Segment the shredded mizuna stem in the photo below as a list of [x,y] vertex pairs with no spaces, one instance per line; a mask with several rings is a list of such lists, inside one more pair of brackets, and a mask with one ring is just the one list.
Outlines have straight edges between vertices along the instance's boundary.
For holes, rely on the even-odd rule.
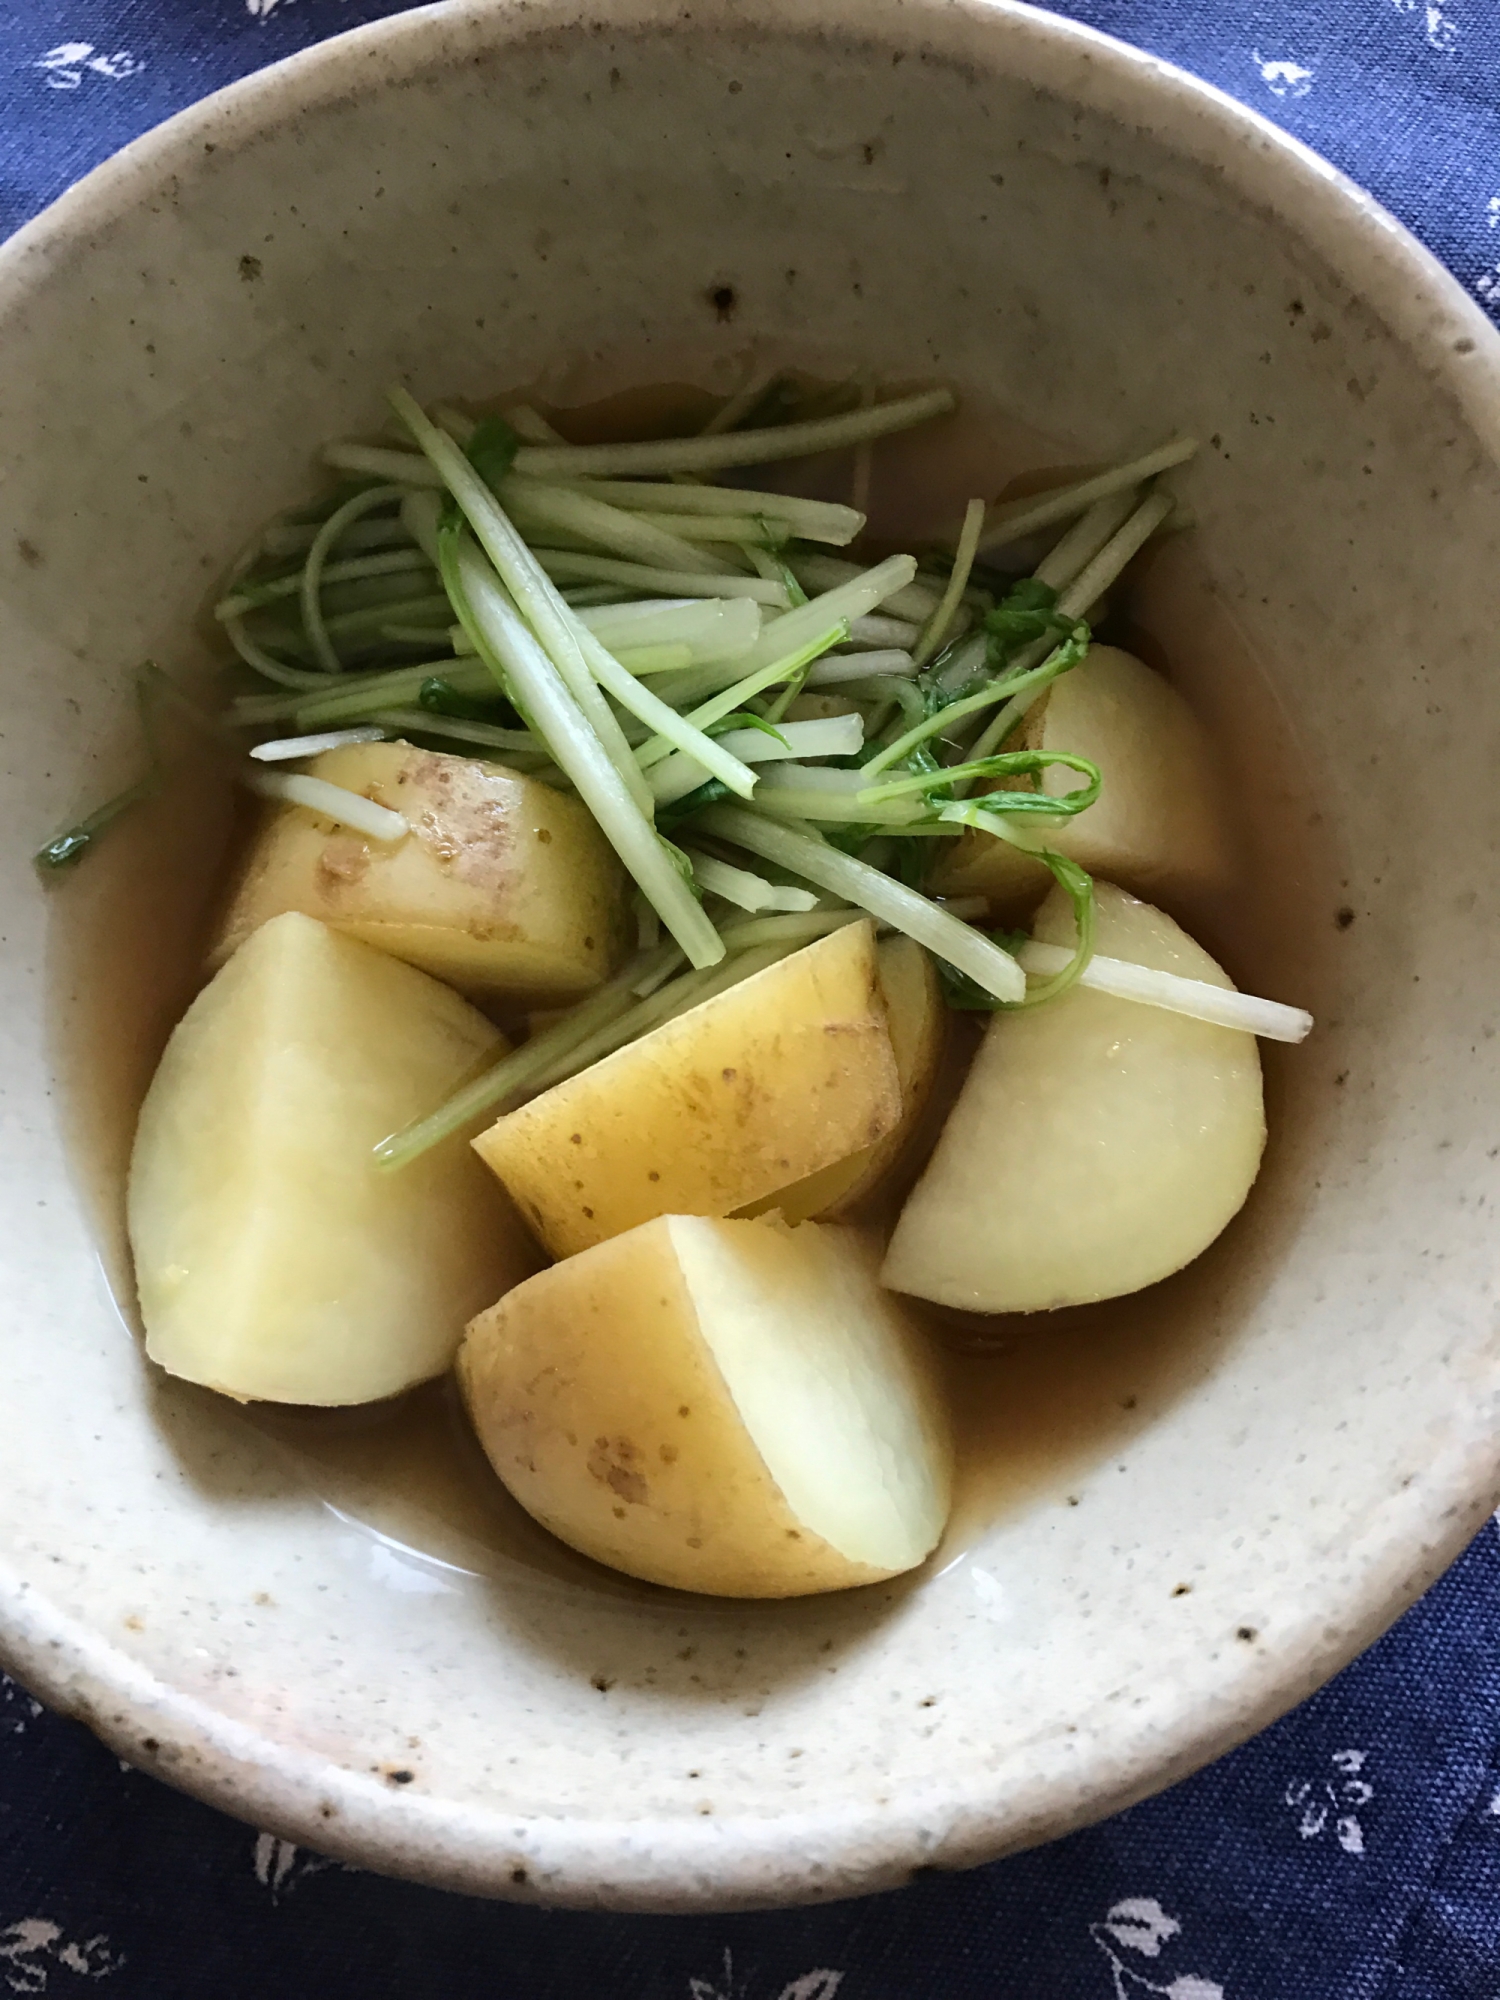
[[915,666],[920,669],[934,656],[946,638],[964,594],[974,562],[985,511],[984,501],[973,498],[969,503],[957,545],[953,568],[943,595],[914,651]]
[[344,787],[311,776],[258,770],[251,766],[243,779],[249,789],[264,797],[298,805],[382,843],[393,844],[405,838],[411,829],[405,817]]
[[[1312,1015],[1304,1010],[1122,960],[1095,955],[1077,981],[1082,987],[1276,1041],[1300,1044],[1314,1025]],[[1026,973],[1049,974],[1061,970],[1073,956],[1067,948],[1031,939],[1019,948],[1019,961]]]
[[709,472],[741,466],[760,465],[846,447],[908,428],[954,409],[956,400],[949,389],[935,389],[839,416],[765,428],[651,442],[571,446],[523,446],[516,454],[515,471],[547,477],[574,477],[665,474],[678,471]]
[[1017,1003],[1025,998],[1025,977],[1015,959],[979,932],[958,920],[926,897],[813,835],[773,822],[760,813],[726,805],[712,805],[695,817],[692,826],[745,849],[864,909],[908,935],[968,975],[997,999]]
[[342,730],[330,731],[269,741],[251,748],[249,754],[252,759],[262,762],[279,762],[314,756],[333,749],[384,740],[387,732],[383,727],[366,725]]
[[1179,437],[1144,456],[1079,482],[1039,494],[1000,510],[990,519],[978,543],[981,553],[1008,544],[1042,528],[1072,518],[1100,499],[1142,484],[1146,479],[1187,461],[1197,453],[1197,440]]

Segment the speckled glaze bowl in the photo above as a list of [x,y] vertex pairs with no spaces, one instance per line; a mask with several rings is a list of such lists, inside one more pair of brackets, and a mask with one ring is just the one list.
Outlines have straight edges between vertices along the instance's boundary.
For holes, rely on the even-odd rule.
[[[430,7],[345,37],[223,93],[128,149],[0,251],[0,1034],[4,1473],[0,1486],[0,1657],[44,1699],[87,1720],[121,1755],[266,1829],[375,1867],[485,1894],[634,1908],[752,1905],[854,1894],[1057,1835],[1174,1779],[1271,1720],[1364,1646],[1441,1570],[1496,1501],[1500,1352],[1494,1291],[1500,910],[1491,743],[1500,713],[1500,341],[1448,277],[1371,201],[1294,143],[1205,86],[1094,34],[1003,0],[700,0]],[[684,374],[728,388],[751,350],[903,380],[944,375],[1092,460],[1189,428],[1213,444],[1184,480],[1199,553],[1158,622],[1259,803],[1280,910],[1253,970],[1261,988],[1316,1008],[1316,1038],[1271,1070],[1276,1140],[1251,1208],[1209,1260],[1099,1333],[1067,1322],[1032,1330],[997,1360],[999,1469],[933,1570],[899,1587],[781,1606],[693,1602],[547,1563],[514,1520],[466,1515],[417,1446],[258,1422],[152,1375],[131,1336],[116,1220],[122,1112],[177,1003],[140,972],[198,893],[136,833],[50,893],[28,866],[33,847],[130,769],[132,675],[143,654],[191,674],[202,594],[247,531],[307,479],[316,440],[378,423],[387,380],[461,397],[538,379],[553,396]],[[133,871],[130,939],[99,945],[122,870]]]

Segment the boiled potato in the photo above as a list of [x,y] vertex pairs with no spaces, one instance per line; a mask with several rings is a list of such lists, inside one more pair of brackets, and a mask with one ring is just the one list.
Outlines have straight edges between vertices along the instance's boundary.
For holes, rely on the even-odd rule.
[[877,976],[873,925],[854,923],[804,948],[651,1032],[503,1118],[473,1142],[553,1255],[563,1258],[663,1213],[724,1215],[885,1137],[901,1119],[900,1081]]
[[[1052,1002],[995,1017],[928,1167],[899,1218],[881,1276],[894,1289],[979,1312],[1034,1311],[1126,1294],[1153,1283],[1197,1257],[1240,1209],[1257,1174],[1265,1139],[1260,1062],[1254,1036],[1076,987]],[[1100,953],[1224,987],[1232,984],[1215,962],[1167,916],[1111,885],[1098,883],[1098,948]],[[1075,936],[1070,905],[1059,889],[1041,906],[1034,935],[1070,946]]]
[[221,964],[259,924],[286,910],[300,910],[470,992],[544,1001],[579,997],[610,973],[623,954],[628,900],[623,870],[582,803],[496,764],[394,742],[346,746],[317,756],[308,773],[361,794],[408,817],[413,832],[395,845],[369,840],[298,805],[270,807],[223,926],[212,962]]
[[936,969],[928,953],[908,937],[894,935],[877,946],[877,971],[885,1003],[901,1092],[901,1119],[884,1138],[751,1206],[745,1212],[754,1215],[774,1209],[792,1224],[811,1217],[829,1220],[849,1213],[870,1202],[901,1157],[928,1105],[937,1078],[946,1032],[947,1014]]
[[[1168,682],[1126,651],[1094,645],[1082,664],[1057,680],[1009,747],[1071,752],[1097,764],[1104,780],[1099,800],[1076,818],[1047,830],[1047,843],[1089,870],[1142,895],[1173,904],[1223,886],[1232,864],[1220,782],[1206,735],[1185,702]],[[1042,863],[992,835],[973,829],[964,833],[938,864],[931,887],[938,895],[984,894],[1001,914],[1035,905],[1053,879]],[[1065,767],[1053,766],[1042,774],[1043,789],[1055,796],[1083,786],[1084,778]]]
[[167,1370],[238,1398],[330,1405],[381,1399],[447,1369],[470,1314],[536,1268],[536,1258],[509,1203],[459,1135],[397,1174],[376,1171],[370,1152],[381,1139],[439,1101],[477,1065],[504,1053],[504,1039],[467,1003],[428,976],[297,913],[285,913],[259,928],[194,1002],[168,1044],[141,1113],[129,1176],[128,1219],[149,1356]]
[[719,1595],[781,1597],[872,1582],[914,1567],[935,1547],[950,1508],[951,1450],[942,1403],[919,1338],[875,1280],[873,1254],[853,1232],[834,1226],[667,1215],[641,1225],[530,1279],[473,1322],[460,1352],[459,1375],[477,1431],[496,1470],[523,1507],[567,1543],[606,1564],[657,1583]]

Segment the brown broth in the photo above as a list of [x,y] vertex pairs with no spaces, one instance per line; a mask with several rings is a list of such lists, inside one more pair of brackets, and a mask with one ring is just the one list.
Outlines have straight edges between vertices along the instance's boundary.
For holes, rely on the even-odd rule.
[[[202,755],[186,758],[159,796],[121,825],[56,893],[52,973],[58,1063],[77,1172],[95,1217],[107,1275],[127,1321],[137,1319],[123,1216],[124,1177],[138,1108],[169,1032],[202,981],[203,948],[244,821],[223,767]],[[1236,1329],[1222,1306],[1242,1227],[1237,1223],[1189,1270],[1128,1299],[1050,1314],[987,1318],[927,1311],[950,1381],[959,1441],[958,1502],[937,1564],[953,1560],[991,1522],[1046,1500],[1066,1505],[1074,1487],[1114,1457],[1140,1428],[1211,1369]],[[1292,730],[1253,651],[1218,597],[1189,536],[1164,545],[1137,569],[1126,606],[1114,610],[1108,636],[1138,652],[1180,686],[1215,737],[1241,850],[1240,879],[1207,907],[1176,912],[1244,987],[1318,1007],[1327,989],[1319,941],[1334,902],[1335,869]],[[447,1380],[379,1405],[333,1412],[249,1405],[238,1415],[288,1467],[288,1479],[373,1534],[456,1570],[494,1575],[517,1563],[599,1589],[637,1589],[566,1549],[533,1523],[493,1477]],[[922,544],[951,531],[967,494],[1020,494],[1073,474],[1043,437],[970,401],[963,415],[881,443],[874,452],[869,543],[877,550]],[[669,386],[546,413],[578,441],[694,430],[714,405],[702,390]],[[809,494],[847,497],[853,456],[848,451],[750,477]],[[956,1016],[943,1092],[925,1135],[929,1146],[977,1042],[978,1024]],[[1264,1045],[1272,1160],[1291,1107],[1285,1085],[1288,1051]],[[177,1408],[204,1393],[162,1376],[155,1388]]]

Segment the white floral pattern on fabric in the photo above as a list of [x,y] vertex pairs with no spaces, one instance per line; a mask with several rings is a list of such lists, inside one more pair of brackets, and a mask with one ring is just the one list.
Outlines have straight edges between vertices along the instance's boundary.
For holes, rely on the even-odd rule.
[[41,1917],[19,1920],[0,1932],[0,1975],[9,1991],[18,1994],[42,1994],[52,1990],[53,1975],[60,1971],[96,1980],[118,1971],[125,1962],[103,1934],[79,1940],[68,1939],[57,1924]]
[[107,53],[88,42],[75,41],[62,43],[47,51],[33,62],[32,67],[44,73],[46,86],[52,90],[71,91],[78,90],[88,75],[95,75],[114,81],[124,80],[140,73],[146,66],[145,62],[126,49]]
[[[845,1977],[842,1971],[829,1968],[818,1968],[795,1978],[784,1985],[777,1995],[766,1994],[765,2000],[834,2000]],[[751,2000],[749,1988],[735,1979],[731,1952],[726,1948],[723,1954],[722,1985],[695,1977],[688,1981],[690,2000]]]
[[256,1836],[252,1860],[253,1871],[257,1882],[270,1890],[272,1903],[278,1903],[284,1893],[289,1893],[299,1882],[319,1873],[342,1868],[346,1865],[268,1833],[262,1832]]
[[1312,88],[1315,76],[1313,69],[1288,58],[1267,60],[1256,50],[1251,50],[1251,59],[1256,65],[1263,81],[1273,95],[1279,99],[1298,99],[1306,96]]
[[1158,1968],[1142,1969],[1141,1960],[1159,1961],[1164,1949],[1183,1932],[1181,1922],[1167,1913],[1154,1897],[1128,1897],[1113,1904],[1102,1921],[1090,1925],[1089,1932],[1110,1963],[1115,2000],[1140,2000],[1140,1996],[1157,1996],[1157,2000],[1227,2000],[1221,1984],[1192,1971],[1174,1973],[1170,1978],[1157,1978]]
[[1361,1775],[1369,1755],[1359,1748],[1334,1751],[1329,1760],[1338,1776],[1319,1780],[1304,1778],[1291,1781],[1284,1790],[1284,1802],[1296,1813],[1295,1826],[1302,1839],[1317,1839],[1331,1823],[1338,1845],[1351,1855],[1365,1854],[1364,1831],[1356,1811],[1375,1797],[1375,1787]]

